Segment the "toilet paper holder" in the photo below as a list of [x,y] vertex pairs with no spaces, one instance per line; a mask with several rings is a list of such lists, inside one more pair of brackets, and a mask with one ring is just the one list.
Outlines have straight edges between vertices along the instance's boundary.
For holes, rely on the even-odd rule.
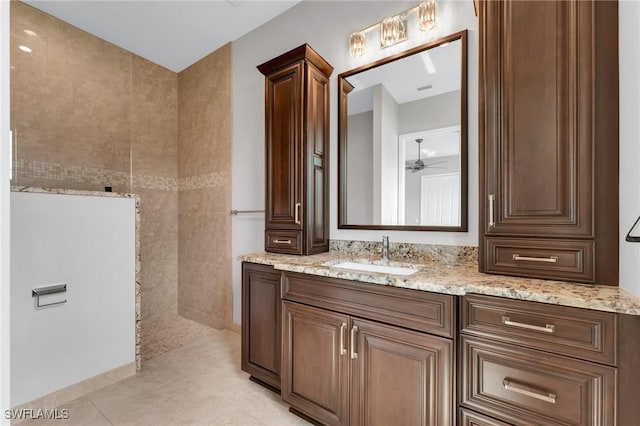
[[67,288],[67,284],[58,284],[49,286],[36,288],[32,289],[32,297],[36,297],[36,307],[43,307],[57,305],[66,303],[67,302],[66,298],[65,300],[44,304],[40,304],[40,296],[53,294],[66,292]]

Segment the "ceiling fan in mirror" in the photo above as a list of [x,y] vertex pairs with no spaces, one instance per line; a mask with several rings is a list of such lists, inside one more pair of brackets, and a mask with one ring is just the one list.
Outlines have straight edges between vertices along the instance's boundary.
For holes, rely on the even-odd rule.
[[411,170],[413,174],[426,168],[440,169],[444,169],[447,167],[437,167],[438,164],[442,164],[447,162],[446,160],[438,161],[430,163],[425,164],[421,159],[421,144],[424,140],[422,138],[418,138],[414,140],[417,144],[418,150],[418,159],[414,161],[406,161],[405,170]]

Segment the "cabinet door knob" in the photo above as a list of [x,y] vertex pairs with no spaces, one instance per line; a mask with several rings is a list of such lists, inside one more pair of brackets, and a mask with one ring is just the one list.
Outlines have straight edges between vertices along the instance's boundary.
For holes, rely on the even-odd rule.
[[294,217],[295,224],[299,224],[301,223],[300,218],[300,213],[301,203],[296,203],[295,208],[295,219]]
[[356,333],[358,332],[358,328],[357,326],[353,326],[351,330],[351,343],[350,347],[351,351],[351,359],[355,359],[358,357],[358,353],[356,351]]
[[342,323],[340,329],[340,355],[344,355],[348,352],[345,346],[345,336],[347,325],[346,323]]

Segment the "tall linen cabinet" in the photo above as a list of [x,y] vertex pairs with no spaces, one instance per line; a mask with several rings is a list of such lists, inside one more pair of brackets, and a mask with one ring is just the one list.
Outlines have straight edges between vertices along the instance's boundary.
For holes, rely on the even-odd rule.
[[309,255],[328,251],[329,233],[329,78],[334,69],[306,43],[257,67],[265,76],[265,131],[266,153],[265,250],[269,252],[303,255]]
[[479,1],[480,35],[479,91],[480,187],[480,268],[482,272],[612,285],[618,285],[618,9],[616,1],[519,1]]

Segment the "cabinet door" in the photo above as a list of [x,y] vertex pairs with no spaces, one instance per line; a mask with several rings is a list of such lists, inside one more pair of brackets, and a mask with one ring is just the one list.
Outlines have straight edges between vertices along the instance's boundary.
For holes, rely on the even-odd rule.
[[306,111],[307,115],[306,124],[306,168],[305,187],[306,201],[302,207],[305,219],[306,242],[307,254],[312,254],[328,251],[329,231],[329,151],[329,80],[327,76],[318,70],[311,64],[307,64],[306,87],[307,92],[306,101]]
[[256,379],[278,390],[280,389],[281,351],[281,308],[280,285],[280,273],[275,271],[272,266],[243,263],[242,298],[242,370],[250,374]]
[[453,396],[455,391],[453,377],[453,350],[451,341],[443,338],[410,331],[400,328],[354,318],[351,330],[356,341],[352,360],[351,395],[351,425],[424,425],[441,426],[455,424]]
[[301,61],[268,75],[266,79],[266,99],[265,109],[266,131],[266,229],[302,229],[301,210],[302,192],[302,116],[303,108],[302,85],[304,77],[304,65]]
[[282,399],[295,409],[326,425],[347,425],[349,421],[349,364],[347,334],[349,320],[348,316],[291,302],[283,301],[283,344]]
[[593,237],[592,198],[593,194],[594,104],[594,3],[589,1],[485,1],[481,8],[481,109],[481,154],[485,184],[481,186],[485,233],[493,235],[512,235],[546,237]]

